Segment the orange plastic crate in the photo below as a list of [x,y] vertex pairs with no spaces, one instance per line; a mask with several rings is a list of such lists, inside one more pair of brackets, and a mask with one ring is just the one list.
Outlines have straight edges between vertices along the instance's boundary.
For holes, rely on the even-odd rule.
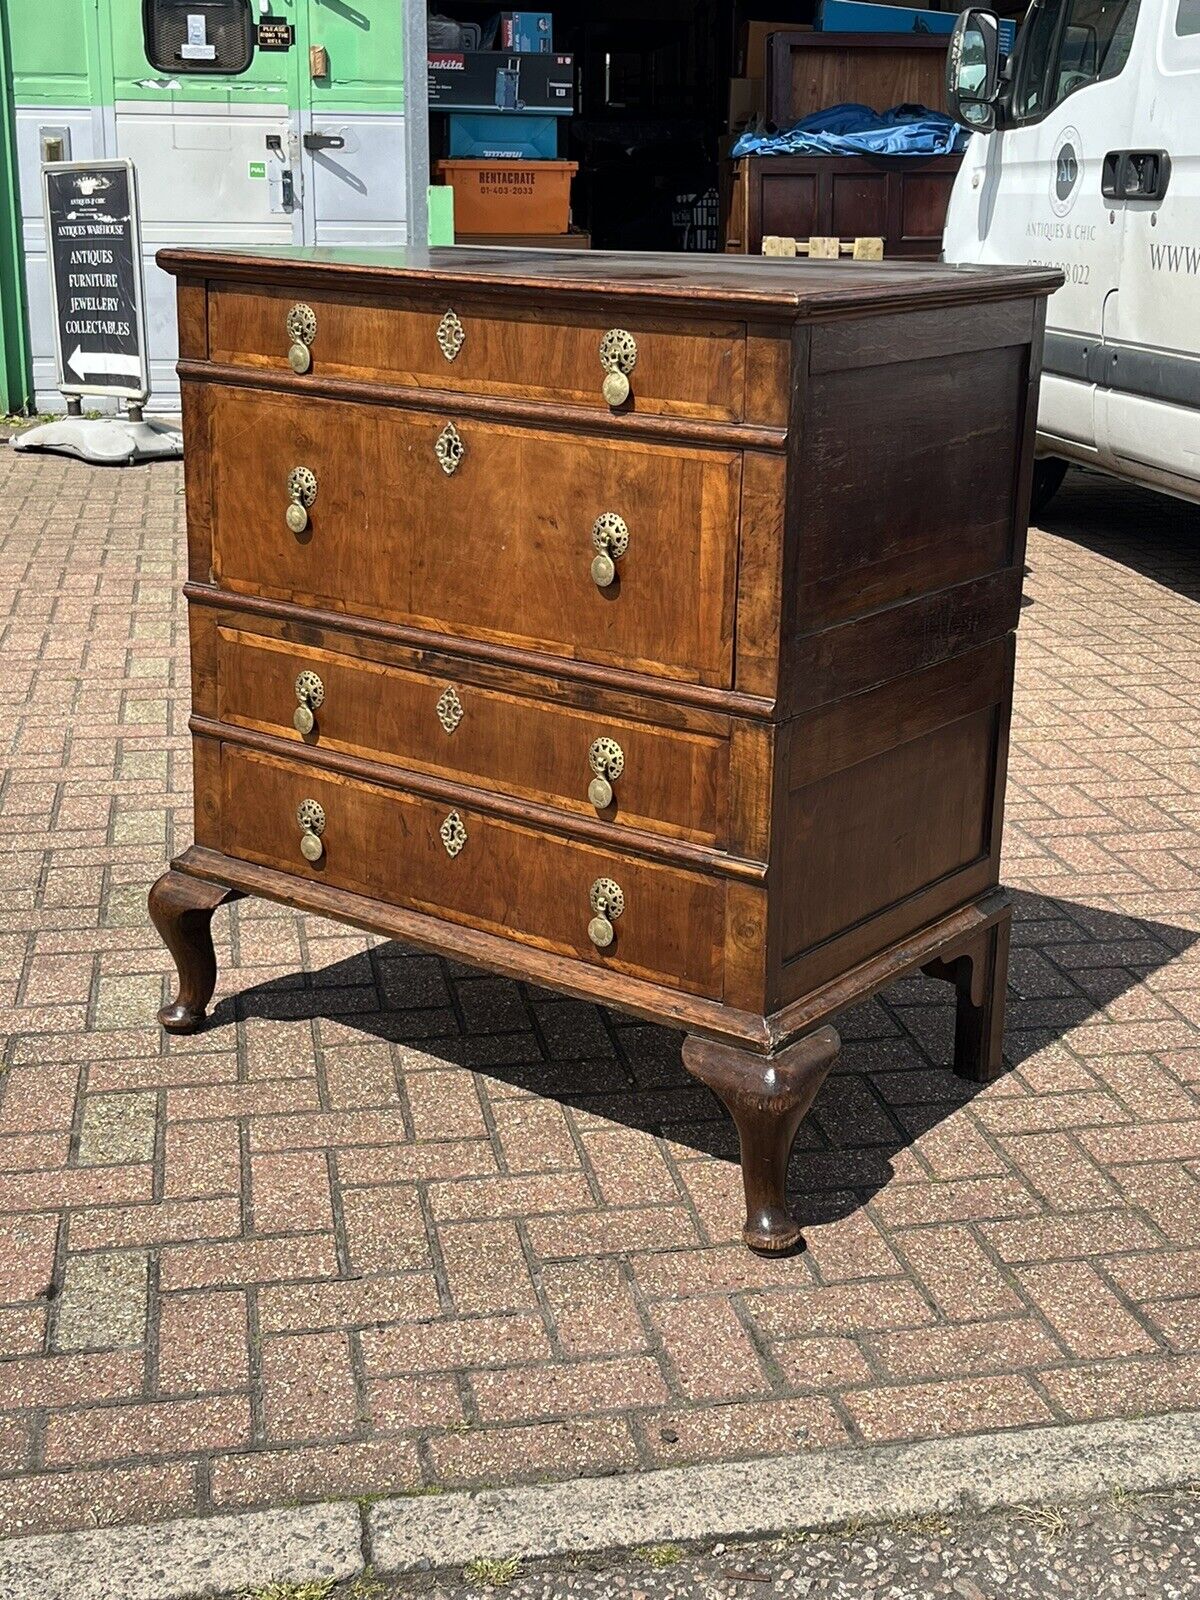
[[568,233],[570,222],[570,184],[579,164],[568,161],[483,161],[456,159],[438,162],[437,171],[440,180],[453,188],[455,235],[521,235],[532,234],[555,235]]

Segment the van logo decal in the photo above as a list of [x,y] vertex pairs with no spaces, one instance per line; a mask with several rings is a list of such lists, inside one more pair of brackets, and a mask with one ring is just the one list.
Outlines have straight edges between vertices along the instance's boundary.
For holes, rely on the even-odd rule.
[[1065,216],[1072,206],[1078,192],[1083,166],[1080,135],[1075,127],[1066,127],[1060,135],[1052,161],[1050,192],[1051,207],[1057,216]]

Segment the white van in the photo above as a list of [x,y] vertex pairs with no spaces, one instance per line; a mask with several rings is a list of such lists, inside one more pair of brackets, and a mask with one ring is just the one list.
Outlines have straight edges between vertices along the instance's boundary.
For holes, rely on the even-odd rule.
[[975,8],[961,13],[946,60],[950,113],[974,131],[953,190],[945,228],[944,259],[953,262],[1028,263],[1058,267],[1067,281],[1049,300],[1039,415],[1034,507],[1039,510],[1057,489],[1068,462],[1080,462],[1181,497],[1200,502],[1200,0],[1033,0],[1008,63],[1001,60],[996,16]]

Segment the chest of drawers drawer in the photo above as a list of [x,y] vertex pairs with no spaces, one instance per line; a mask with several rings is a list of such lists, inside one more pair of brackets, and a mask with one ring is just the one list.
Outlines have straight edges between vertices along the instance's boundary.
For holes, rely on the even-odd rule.
[[689,993],[720,998],[726,886],[721,879],[604,850],[454,806],[226,745],[221,750],[220,848],[230,857],[283,871],[382,902],[432,914],[634,976],[668,981]]
[[214,386],[203,393],[208,412],[213,576],[222,587],[477,638],[724,687],[732,681],[734,582],[741,500],[742,456],[736,451],[590,436],[356,403],[311,400]]
[[621,325],[594,312],[573,318],[486,306],[448,291],[439,303],[347,296],[250,291],[234,286],[213,289],[208,306],[209,352],[212,361],[290,375],[289,353],[301,339],[303,369],[317,377],[572,404],[610,410],[602,385],[614,367],[627,377],[630,395],[625,403],[644,413],[719,421],[741,419],[745,387],[745,328],[737,322],[674,322],[641,314],[625,315]]
[[[231,619],[214,624],[206,607],[194,620],[194,633],[212,627],[198,647],[215,661],[215,712],[221,723],[295,740],[299,753],[311,749],[381,761],[494,793],[554,806],[577,815],[720,847],[727,842],[729,739],[720,733],[657,725],[607,711],[574,707],[520,692],[483,687],[458,677],[415,670],[319,644],[301,644],[251,631]],[[694,712],[692,721],[719,724],[721,719]]]

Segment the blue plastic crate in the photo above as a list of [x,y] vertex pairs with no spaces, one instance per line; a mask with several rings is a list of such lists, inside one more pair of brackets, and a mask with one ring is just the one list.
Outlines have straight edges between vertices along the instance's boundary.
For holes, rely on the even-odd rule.
[[553,115],[454,113],[449,118],[449,155],[451,159],[539,160],[556,160],[558,155],[558,119]]
[[[958,12],[934,11],[920,8],[871,3],[867,0],[820,0],[816,26],[819,31],[834,32],[870,32],[950,34],[958,19]],[[1015,44],[1016,24],[1013,19],[1000,19],[1000,48],[1010,54]]]

